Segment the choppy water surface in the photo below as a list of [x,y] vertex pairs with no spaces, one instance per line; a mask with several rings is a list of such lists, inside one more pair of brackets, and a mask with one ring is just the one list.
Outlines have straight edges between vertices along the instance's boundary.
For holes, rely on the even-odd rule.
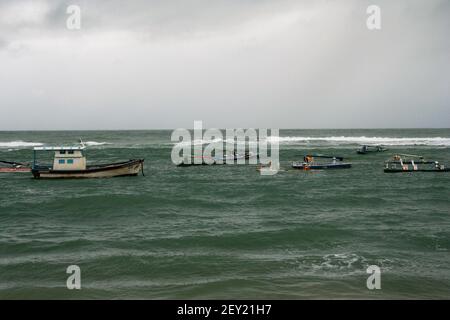
[[[206,166],[179,168],[170,163],[171,131],[27,132],[0,132],[0,160],[31,161],[31,146],[74,143],[81,136],[88,146],[88,160],[106,162],[134,158],[146,158],[145,176],[108,179],[76,180],[32,180],[29,174],[0,174],[0,298],[450,298],[450,173],[383,174],[383,162],[394,153],[411,153],[450,163],[450,129],[421,130],[282,130],[279,137],[282,167],[289,169],[290,161],[299,160],[306,153],[315,152],[342,156],[353,163],[353,169],[309,172],[287,170],[273,176],[260,176],[253,165]],[[366,288],[366,268],[374,263],[382,269],[382,290],[371,291]],[[82,290],[66,290],[66,267],[73,264],[80,266],[82,271]],[[390,150],[384,153],[357,156],[355,151],[360,143],[386,145]]]

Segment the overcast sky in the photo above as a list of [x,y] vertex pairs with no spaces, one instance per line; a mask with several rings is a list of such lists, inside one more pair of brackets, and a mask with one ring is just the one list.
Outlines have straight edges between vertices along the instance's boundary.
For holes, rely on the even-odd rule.
[[[386,127],[450,127],[450,0],[345,0],[341,1],[261,0],[186,0],[126,1],[0,0],[0,130],[44,129],[150,129],[183,127],[192,128],[194,120],[203,120],[205,127],[238,128],[363,128]],[[366,26],[367,8],[371,3],[381,7],[381,30],[368,30]],[[81,7],[81,30],[66,29],[67,8],[71,3]]]

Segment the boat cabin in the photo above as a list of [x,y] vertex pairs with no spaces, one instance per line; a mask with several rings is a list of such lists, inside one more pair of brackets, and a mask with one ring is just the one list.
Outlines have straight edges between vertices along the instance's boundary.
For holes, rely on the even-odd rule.
[[37,167],[36,160],[36,151],[47,151],[54,152],[54,156],[52,169],[56,171],[86,170],[86,158],[83,153],[83,150],[86,148],[83,146],[77,146],[73,147],[34,147],[33,168]]

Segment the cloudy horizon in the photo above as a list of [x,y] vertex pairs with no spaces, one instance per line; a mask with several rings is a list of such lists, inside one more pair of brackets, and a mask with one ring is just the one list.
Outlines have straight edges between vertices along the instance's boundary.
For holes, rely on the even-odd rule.
[[[123,1],[3,0],[0,4],[0,102],[0,130],[42,130],[165,129],[181,127],[191,128],[194,120],[202,120],[206,127],[235,128],[239,127],[270,128],[450,128],[449,106],[450,68],[450,39],[447,34],[450,29],[450,2],[443,0],[356,1],[220,0]],[[368,30],[366,8],[373,3],[381,8],[381,30]],[[81,30],[69,30],[66,26],[68,5],[78,5],[81,10]]]

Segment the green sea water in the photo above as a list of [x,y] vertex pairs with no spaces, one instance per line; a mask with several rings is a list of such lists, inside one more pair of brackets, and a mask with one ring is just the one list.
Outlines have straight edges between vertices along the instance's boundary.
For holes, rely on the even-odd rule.
[[[145,157],[145,176],[104,179],[70,180],[34,180],[29,173],[0,173],[0,299],[153,299],[180,298],[184,299],[243,298],[305,299],[328,298],[335,299],[450,298],[450,173],[415,173],[387,174],[383,172],[384,161],[395,153],[412,153],[450,164],[450,129],[407,129],[401,130],[280,130],[280,166],[285,169],[274,176],[261,176],[254,165],[240,165],[177,167],[171,161],[171,131],[128,131],[0,132],[0,160],[31,161],[33,145],[73,144],[81,137],[87,144],[88,161],[107,162]],[[352,169],[309,172],[290,170],[290,163],[312,152],[342,156],[353,164]],[[81,290],[68,290],[66,269],[70,264],[81,267]],[[368,265],[381,267],[381,290],[369,290],[366,286]],[[360,143],[383,144],[390,150],[384,153],[357,155],[355,151]]]

